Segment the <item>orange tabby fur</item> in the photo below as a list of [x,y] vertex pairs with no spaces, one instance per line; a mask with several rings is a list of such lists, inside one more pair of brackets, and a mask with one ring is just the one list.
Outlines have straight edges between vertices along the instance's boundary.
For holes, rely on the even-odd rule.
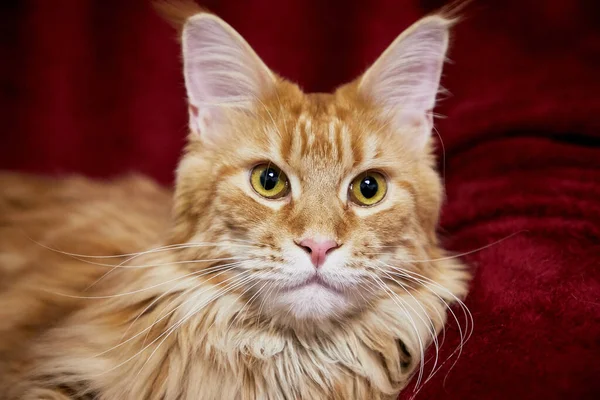
[[[429,143],[420,153],[381,116],[381,107],[361,94],[358,81],[342,87],[332,94],[305,94],[295,85],[273,75],[273,90],[261,96],[253,111],[226,110],[227,136],[207,139],[193,131],[178,170],[171,218],[171,194],[139,176],[99,184],[78,178],[54,180],[7,174],[0,176],[0,283],[0,391],[6,399],[63,399],[73,398],[121,399],[393,399],[419,369],[423,349],[430,344],[445,323],[447,306],[466,294],[468,275],[464,266],[441,249],[435,232],[443,194]],[[347,266],[348,273],[376,273],[388,288],[372,286],[350,301],[346,311],[321,318],[298,318],[273,301],[280,293],[257,279],[283,263],[284,240],[302,237],[309,231],[337,238],[353,263]],[[384,203],[374,208],[361,208],[342,202],[350,179],[371,167],[385,172],[390,184]],[[288,200],[276,202],[258,198],[248,184],[248,170],[265,159],[279,166],[290,176],[292,193]],[[391,270],[381,262],[386,252],[386,261],[397,262],[407,274],[389,281]],[[112,256],[156,248],[162,244],[171,246],[130,257],[92,258],[86,256]],[[222,267],[243,258],[245,275]],[[423,128],[419,123],[405,127],[409,131]]]

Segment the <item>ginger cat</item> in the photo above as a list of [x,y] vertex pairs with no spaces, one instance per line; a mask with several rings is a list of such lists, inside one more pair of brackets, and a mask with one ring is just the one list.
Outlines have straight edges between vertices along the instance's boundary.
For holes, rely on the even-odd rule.
[[424,352],[445,325],[448,307],[467,294],[468,268],[441,248],[435,231],[444,194],[431,149],[432,116],[452,22],[438,14],[424,18],[402,33],[361,77],[329,94],[307,94],[269,69],[241,36],[217,16],[195,10],[180,16],[184,72],[189,105],[189,140],[178,169],[174,194],[138,176],[102,183],[79,178],[51,179],[12,174],[0,174],[0,392],[2,399],[215,399],[395,399],[413,375],[424,381]]

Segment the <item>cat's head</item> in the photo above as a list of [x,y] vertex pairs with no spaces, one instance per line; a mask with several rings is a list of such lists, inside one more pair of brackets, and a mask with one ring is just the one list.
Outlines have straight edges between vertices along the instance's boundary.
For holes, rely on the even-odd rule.
[[427,276],[428,264],[412,262],[430,258],[437,252],[436,227],[443,192],[431,153],[432,114],[448,42],[449,21],[436,15],[424,18],[400,35],[362,76],[331,94],[304,94],[299,87],[272,72],[238,33],[217,17],[202,12],[187,19],[182,30],[184,72],[189,104],[190,140],[179,167],[175,211],[175,241],[207,244],[201,254],[233,260],[213,264],[227,267],[213,269],[221,275],[212,282],[237,291],[251,307],[262,307],[268,315],[281,315],[298,320],[324,320],[352,314],[366,307],[375,307],[398,276],[392,268],[399,267]]

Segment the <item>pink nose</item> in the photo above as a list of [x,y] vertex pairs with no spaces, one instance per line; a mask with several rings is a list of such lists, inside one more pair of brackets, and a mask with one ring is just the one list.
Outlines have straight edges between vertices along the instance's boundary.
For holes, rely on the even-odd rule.
[[311,257],[311,260],[316,269],[323,265],[328,254],[334,249],[339,247],[336,241],[332,240],[323,240],[303,239],[298,245],[304,249]]

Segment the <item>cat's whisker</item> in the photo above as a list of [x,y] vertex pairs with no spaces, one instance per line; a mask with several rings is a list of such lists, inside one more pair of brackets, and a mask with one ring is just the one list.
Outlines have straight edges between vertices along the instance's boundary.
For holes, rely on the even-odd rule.
[[[130,295],[142,292],[158,287],[165,285],[169,283],[181,280],[193,275],[202,276],[209,273],[213,272],[216,270],[222,269],[224,265],[219,265],[195,271],[154,285],[140,289],[128,292],[111,295],[99,296],[78,296],[55,292],[46,291],[53,294],[62,296],[70,298],[83,299],[105,299],[121,297]],[[241,261],[236,263],[226,264],[225,266],[230,265],[237,265],[241,263]]]
[[[459,326],[457,322],[460,338],[460,342],[456,349],[435,369],[431,371],[430,376],[425,380],[420,388],[417,389],[417,394],[421,389],[429,380],[433,378],[436,373],[456,354],[456,357],[453,362],[446,375],[446,379],[451,371],[457,363],[462,353],[464,345],[467,339],[466,340],[461,332],[460,324]],[[456,316],[453,315],[453,317],[456,321]]]
[[91,262],[87,261],[88,264],[109,267],[113,267],[113,269],[144,269],[156,267],[160,267],[173,265],[188,264],[200,263],[220,261],[227,261],[232,260],[241,259],[241,257],[223,257],[221,258],[198,259],[192,260],[187,260],[175,261],[160,263],[156,263],[136,265],[124,265],[118,264],[118,265],[99,263]]
[[184,261],[176,261],[164,263],[150,264],[133,266],[127,265],[123,265],[127,260],[119,264],[114,266],[109,264],[103,264],[97,263],[81,260],[87,263],[95,265],[106,266],[112,266],[112,268],[89,285],[84,289],[84,292],[88,290],[106,278],[117,269],[143,269],[147,268],[169,266],[181,264],[188,264],[209,262],[220,261],[225,261],[241,259],[240,257],[224,257],[226,258],[203,259]]
[[172,292],[174,292],[177,287],[185,281],[182,280],[175,285],[171,288],[157,297],[137,315],[135,319],[130,323],[128,327],[122,335],[119,342],[122,342],[131,328],[132,328],[139,319],[144,314],[158,303],[163,297],[168,296]]
[[[148,341],[148,336],[150,333],[150,331],[149,330],[146,334],[142,343],[142,348],[146,343],[147,339]],[[247,288],[246,290],[236,297],[236,301],[247,292],[251,288]],[[209,329],[215,324],[216,320],[214,320],[206,330],[207,332],[211,330]],[[245,279],[244,284],[249,282],[251,280],[246,280]],[[228,331],[229,329],[225,330]],[[204,338],[204,337],[205,336],[201,337]]]
[[[148,338],[148,336],[150,333],[150,331],[149,330],[146,334],[146,335],[142,344],[142,346],[144,346]],[[167,309],[169,308],[171,304],[175,301],[175,299],[170,302],[168,306],[164,307]],[[243,295],[248,289],[241,294]],[[194,290],[197,286],[194,288],[193,288]],[[241,297],[241,295],[237,297]],[[216,274],[219,275],[221,274]],[[214,322],[213,323],[214,325]],[[212,327],[212,324],[211,325]]]
[[[247,307],[245,312],[244,313],[244,319],[245,319],[247,314],[255,299],[261,294],[265,287],[271,283],[272,282],[266,281],[256,292],[249,300],[245,306],[241,309],[242,310],[246,307]],[[238,319],[237,317],[236,320]]]
[[[226,326],[224,335],[226,335],[229,331],[231,327],[236,319],[236,316],[239,316],[241,312],[248,303],[251,300],[247,300],[244,304],[234,315],[234,317]],[[234,302],[236,302],[240,299],[248,292],[253,288],[261,282],[257,281],[256,281],[250,285],[241,293],[234,299]],[[255,279],[259,277],[257,276],[252,278]],[[252,295],[251,299],[255,297],[253,296]],[[211,326],[212,328],[212,323]]]
[[228,287],[223,289],[204,302],[201,306],[197,307],[189,312],[171,327],[164,332],[140,351],[138,355],[149,346],[153,344],[164,335],[166,335],[151,353],[142,366],[136,376],[138,376],[153,356],[170,335],[194,315],[209,303],[227,293],[228,293],[254,279],[251,275],[246,277]]
[[[176,297],[172,299],[168,303],[164,308],[165,310],[169,310],[172,306],[175,303],[181,298],[185,297],[190,293],[199,288],[203,283],[203,282],[189,288],[182,292]],[[156,317],[152,323],[145,329],[141,333],[146,332],[143,339],[141,347],[144,347],[154,326],[156,326],[159,322],[163,320],[163,313],[161,311]],[[164,314],[165,317],[175,312],[181,305]],[[220,273],[214,276],[216,277],[222,273]],[[209,289],[206,289],[204,292]]]
[[[431,370],[435,370],[436,365],[439,361],[439,350],[441,346],[438,345],[437,339],[437,335],[435,331],[435,326],[432,320],[428,315],[421,304],[421,301],[417,301],[407,290],[401,283],[393,279],[388,275],[388,279],[392,280],[402,287],[417,303],[421,309],[425,312],[425,315],[429,322],[429,325],[417,312],[417,317],[424,323],[432,329],[430,330],[428,329],[435,347],[435,357],[434,364]],[[421,359],[421,370],[416,385],[417,387],[423,379],[424,367],[428,360],[424,360],[424,353]],[[423,385],[428,381],[430,376],[422,382]],[[407,303],[406,305],[416,312],[416,310]],[[400,298],[397,294],[394,293],[395,297]],[[443,323],[443,320],[439,321]],[[438,311],[438,316],[440,315]],[[403,307],[405,310],[406,311],[405,307]]]
[[[436,287],[446,293],[462,308],[465,315],[467,326],[470,326],[470,331],[465,328],[468,333],[466,337],[465,341],[469,339],[473,331],[474,324],[474,320],[472,315],[470,311],[463,301],[455,295],[448,289],[431,279],[415,272],[393,266],[386,263],[380,262],[389,267],[394,269],[405,276],[414,280],[421,280],[421,283],[425,282],[428,286],[429,285]],[[441,299],[450,310],[450,307],[441,297],[430,288],[424,285]]]
[[[384,274],[401,288],[415,301],[418,306],[423,312],[424,316],[428,319],[428,324],[424,319],[414,308],[407,303],[407,304],[411,309],[424,324],[428,326],[428,330],[431,335],[435,348],[435,357],[434,364],[432,369],[435,369],[439,360],[439,352],[440,346],[438,342],[436,329],[433,321],[423,306],[421,301],[417,300],[413,294],[407,289],[405,285],[400,282],[392,277],[387,271],[383,270],[382,271]],[[443,318],[439,322],[443,324]]]
[[[267,298],[269,298],[271,294],[276,287],[276,285],[271,281],[267,281],[271,284],[269,288],[263,297],[263,298],[260,303],[259,306],[257,314],[257,320],[260,318],[264,305],[266,302]],[[279,291],[278,287],[276,291]]]
[[[397,248],[401,246],[401,244],[398,244],[394,245],[367,245],[362,247],[369,248],[381,249],[388,248]],[[400,238],[403,239],[405,238]]]
[[[71,257],[87,264],[108,267],[112,267],[112,269],[86,287],[83,291],[87,291],[111,274],[116,268],[129,268],[133,269],[138,268],[142,268],[145,266],[135,266],[123,265],[143,255],[151,254],[159,252],[191,248],[210,247],[223,247],[227,248],[232,246],[253,248],[256,246],[246,245],[242,245],[233,243],[193,242],[184,243],[162,246],[139,252],[105,256],[95,256],[68,252],[53,248],[35,240],[24,232],[28,239],[41,247],[51,251]],[[117,265],[111,264],[96,263],[85,259],[102,259],[121,258],[129,257]],[[227,239],[227,241],[242,241],[237,239]],[[159,263],[153,266],[161,266]],[[259,244],[258,242],[253,242]]]
[[[181,284],[185,280],[182,280],[175,285],[167,291],[162,294],[155,299],[143,310],[138,314],[134,320],[123,334],[120,341],[122,341],[130,329],[141,316],[143,315],[151,308],[160,301],[163,297],[168,295]],[[225,264],[218,266],[216,266],[209,271],[206,269],[200,271],[208,271],[205,273],[197,276],[202,276],[212,272],[218,271],[222,270],[215,267],[232,267],[230,268],[226,268],[221,272],[210,278],[209,280],[225,272],[235,268],[240,263],[228,263],[230,264]]]
[[[263,246],[266,245],[265,243],[257,241],[242,239],[237,239],[229,238],[224,240],[228,241],[232,241],[244,243],[248,243],[254,245]],[[254,247],[256,246],[252,246]]]
[[[113,370],[118,368],[142,354],[145,350],[151,346],[164,336],[164,337],[146,360],[136,375],[136,379],[152,357],[170,335],[196,313],[211,302],[234,289],[244,284],[252,278],[247,276],[235,281],[220,290],[194,310],[182,318],[171,327],[161,334],[151,342],[143,347],[135,354],[126,360],[111,369]],[[179,309],[183,304],[187,303],[187,301],[176,308]],[[238,276],[242,274],[241,272]]]
[[[173,309],[152,324],[128,339],[114,346],[113,347],[91,357],[96,358],[108,353],[122,346],[131,341],[150,329],[158,323],[177,311],[179,308],[192,301],[197,297],[214,288],[213,286],[210,286],[188,298],[178,306]],[[156,340],[145,346],[142,346],[142,349],[137,353],[125,361],[109,370],[103,372],[102,374],[107,373],[121,366],[130,361],[142,352],[149,346],[156,341]],[[231,284],[247,279],[247,277],[240,278],[245,272],[244,270],[236,275],[225,280],[222,282],[234,281]],[[201,282],[184,292],[185,293],[192,291],[205,284],[209,280],[217,276],[217,275]],[[229,283],[226,287],[230,285]]]
[[[248,306],[266,285],[269,282],[266,282],[261,288],[257,290],[255,294],[246,301],[242,307],[236,312],[231,320],[227,325],[225,329],[225,335],[227,334],[233,325],[239,318],[246,306]],[[239,300],[242,296],[251,290],[260,283],[260,277],[266,275],[265,273],[252,277],[257,281],[245,289],[239,296],[235,298],[235,301]],[[214,321],[209,328],[214,324]]]
[[[446,362],[458,352],[458,355],[449,371],[449,373],[459,360],[464,345],[469,339],[473,331],[474,321],[471,313],[467,306],[447,289],[428,278],[414,272],[405,270],[383,263],[382,264],[399,271],[399,273],[389,272],[395,274],[419,283],[425,288],[430,291],[441,300],[452,315],[457,324],[459,330],[460,340],[459,346],[454,350],[446,360],[439,365],[437,369],[433,369],[430,375],[423,383],[424,386]],[[459,305],[465,315],[465,329],[464,334],[459,321],[458,318],[450,306],[442,297],[429,287],[429,285],[436,286],[451,295]],[[407,274],[411,273],[419,276],[424,279],[420,279]]]
[[[205,331],[204,335],[199,338],[199,341],[202,342],[210,330],[214,325],[216,322],[216,320],[214,320],[208,327]],[[248,291],[248,289],[241,294],[241,295],[236,298],[236,300],[240,298],[241,296],[242,295]],[[231,323],[227,326],[226,332],[228,332],[231,325]],[[258,276],[263,276],[267,274],[262,274]],[[255,279],[258,277],[252,277]],[[257,282],[255,284],[259,282],[257,280]]]
[[402,303],[406,303],[403,300],[387,287],[383,281],[378,277],[374,275],[373,277],[375,278],[374,282],[378,284],[380,288],[384,290],[388,295],[393,302],[404,311],[413,328],[419,344],[420,359],[420,363],[418,376],[417,381],[417,386],[421,382],[424,372],[424,351],[425,347],[416,324],[414,320],[406,308]]
[[[136,338],[145,332],[147,332],[146,338],[153,326],[154,326],[161,321],[166,318],[173,313],[180,307],[187,303],[187,301],[179,306],[173,309],[163,316],[159,315],[152,324],[128,339],[114,346],[113,347],[95,355],[92,357],[98,357],[111,351],[116,349],[129,342]],[[183,291],[179,298],[191,292],[215,278],[231,270],[236,268],[235,264],[234,266],[229,267],[217,272],[217,273],[209,278],[204,280],[189,288]],[[207,287],[206,289],[196,294],[198,296],[204,293],[213,287]],[[226,282],[233,279],[239,275],[234,276],[223,281]],[[174,300],[166,307],[168,309]],[[139,314],[142,315],[144,311]],[[144,345],[146,340],[144,339]]]
[[[432,370],[436,370],[435,369],[439,361],[439,356],[441,345],[437,337],[439,335],[436,331],[435,324],[427,311],[423,306],[423,300],[417,300],[413,294],[407,289],[405,285],[395,279],[386,271],[382,270],[386,275],[388,277],[386,278],[391,280],[399,286],[415,301],[418,306],[423,312],[424,316],[427,320],[427,321],[411,306],[407,303],[408,306],[416,313],[418,318],[428,327],[429,335],[430,333],[435,349],[435,353],[433,365]],[[444,326],[444,320],[439,312],[436,307],[433,308],[439,317],[440,325]],[[423,360],[423,367],[426,363],[430,360]]]
[[[412,317],[408,313],[405,307],[401,304],[403,301],[399,298],[400,303],[394,298],[393,294],[383,283],[379,283],[376,279],[373,283],[377,283],[379,290],[383,289],[383,291],[398,307],[404,311],[410,322],[417,338],[419,344],[420,360],[419,374],[418,381],[421,379],[424,371],[424,366],[423,362],[424,354],[424,346],[419,333],[416,327],[416,325]],[[371,282],[366,282],[372,285],[374,284]],[[412,357],[412,351],[411,354]]]
[[[460,346],[462,346],[464,339],[463,333],[458,318],[448,304],[436,293],[432,289],[420,282],[411,277],[408,277],[404,275],[391,272],[391,274],[400,276],[408,279],[412,278],[411,281],[419,283],[422,287],[430,291],[443,303],[453,316],[453,317],[457,324],[459,330],[460,340]],[[430,380],[433,375],[437,371],[436,367],[439,361],[439,350],[443,345],[445,341],[445,326],[444,319],[435,306],[433,308],[438,316],[440,321],[442,333],[442,339],[440,345],[436,349],[434,364],[431,371],[429,376],[425,380],[422,385],[424,385]],[[446,360],[440,364],[440,368],[444,363],[448,360]],[[426,362],[430,360],[424,361]]]
[[[232,320],[228,325],[225,332],[229,332],[230,329],[240,317],[242,315],[242,311],[244,311],[244,319],[247,314],[248,309],[247,311],[246,307],[249,307],[257,296],[259,295],[264,288],[269,282],[267,281],[260,287],[240,309]],[[246,293],[255,287],[255,286],[261,282],[257,280],[254,284],[247,288],[238,298],[238,299]]]
[[359,285],[360,288],[363,289],[373,296],[371,297],[373,298],[369,299],[365,298],[363,294],[359,291],[357,291],[357,292],[362,299],[366,305],[371,306],[373,305],[373,299],[377,297],[377,295],[376,291],[372,289],[363,282],[360,282]]
[[[473,320],[469,310],[466,306],[462,301],[456,301],[462,309],[465,316],[465,329],[464,334],[459,321],[458,318],[454,312],[449,304],[437,293],[428,285],[434,282],[427,282],[409,275],[403,272],[390,272],[391,274],[396,275],[420,284],[422,285],[422,287],[428,290],[442,302],[451,314],[457,324],[461,341],[460,346],[462,347],[464,343],[468,338],[466,332],[472,332],[472,322],[470,325],[469,320]],[[387,266],[400,271],[402,270],[388,265]],[[441,289],[446,290],[443,286],[439,285]],[[468,330],[471,326],[471,331]]]
[[[471,312],[462,300],[456,298],[454,299],[457,305],[462,309],[465,319],[465,327],[463,332],[457,316],[450,305],[437,293],[429,286],[435,284],[432,282],[427,282],[408,275],[402,275],[404,278],[413,280],[413,281],[421,283],[424,287],[435,295],[446,307],[453,317],[459,330],[459,333],[461,340],[460,344],[461,350],[467,340],[468,341],[473,332],[474,320]],[[449,290],[440,285],[436,285],[441,289],[451,294]]]
[[[106,259],[128,257],[133,257],[170,250],[175,250],[183,248],[206,247],[228,247],[232,246],[243,247],[255,247],[249,245],[226,243],[212,243],[208,242],[192,243],[184,243],[161,246],[147,250],[131,253],[115,254],[106,256],[81,254],[59,250],[60,249],[53,248],[35,240],[28,236],[29,239],[37,245],[50,251],[64,255],[73,257],[93,259]],[[230,240],[236,240],[232,239],[227,239]]]
[[[493,242],[483,246],[466,252],[453,255],[452,256],[434,259],[422,260],[412,260],[409,262],[427,262],[442,261],[456,258],[468,255],[487,249],[500,243],[511,238],[516,235],[528,232],[527,230],[521,230],[516,232],[515,232]],[[370,248],[382,249],[385,248],[398,248],[400,245],[391,245],[387,246],[375,245],[372,245],[363,247]],[[389,255],[389,252],[370,252],[364,254],[377,255]]]
[[[114,271],[118,268],[140,268],[144,266],[135,266],[123,265],[146,253],[141,253],[125,260],[114,267],[106,273],[90,284],[84,291],[86,291],[97,284],[104,279]],[[174,246],[179,246],[174,249],[178,250],[182,248],[193,248],[204,247],[200,245],[203,244],[201,243],[190,243],[183,245],[171,245]],[[212,247],[215,247],[216,243],[204,243]],[[240,246],[254,248],[254,246],[242,245],[232,245],[235,246]],[[220,242],[219,246],[229,247],[228,245]],[[219,260],[216,259],[212,260],[203,260],[206,261],[221,261],[225,259]],[[84,260],[79,260],[87,263],[94,264],[94,263]],[[161,266],[160,264],[153,266]],[[99,265],[98,263],[94,265]]]

